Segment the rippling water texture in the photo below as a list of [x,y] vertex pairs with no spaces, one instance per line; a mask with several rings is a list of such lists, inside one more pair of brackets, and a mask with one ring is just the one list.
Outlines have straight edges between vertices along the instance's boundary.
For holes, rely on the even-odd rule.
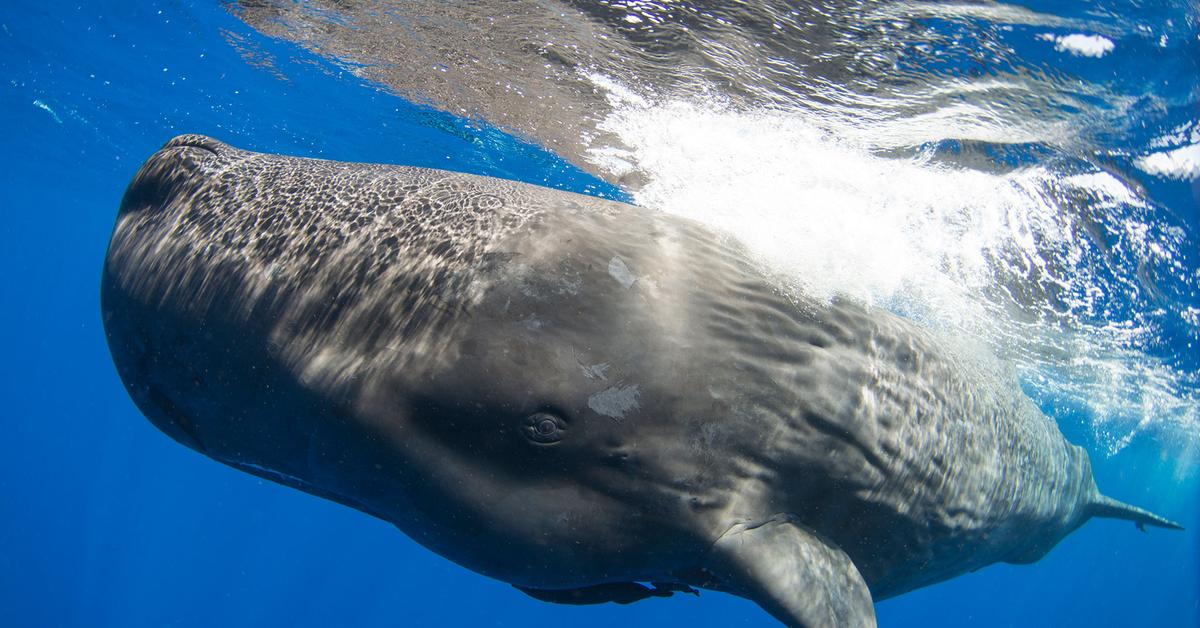
[[749,602],[715,593],[585,609],[542,604],[431,554],[382,521],[218,465],[169,441],[138,414],[113,371],[98,317],[98,275],[122,191],[143,159],[176,133],[201,132],[248,149],[324,158],[447,168],[614,197],[704,221],[744,240],[792,289],[826,297],[842,294],[904,314],[973,352],[996,356],[1073,441],[1088,447],[1103,491],[1182,521],[1188,532],[1139,534],[1126,522],[1093,520],[1032,566],[999,565],[878,604],[882,626],[1196,626],[1200,621],[1200,493],[1200,23],[1195,2],[783,2],[611,2],[540,0],[448,2],[84,2],[65,5],[19,1],[0,5],[0,118],[3,122],[0,265],[6,272],[0,320],[0,382],[6,403],[0,415],[0,624],[8,626],[770,626],[773,621]]

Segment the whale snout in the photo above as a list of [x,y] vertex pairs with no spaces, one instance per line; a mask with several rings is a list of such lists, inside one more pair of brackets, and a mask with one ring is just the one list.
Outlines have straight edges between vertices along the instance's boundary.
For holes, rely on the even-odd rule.
[[128,186],[120,208],[120,214],[141,211],[155,211],[168,208],[178,200],[195,192],[198,187],[230,162],[231,154],[238,151],[214,139],[202,135],[188,134],[178,136],[170,140],[144,163]]
[[196,303],[197,285],[215,285],[214,276],[184,239],[171,235],[186,219],[194,224],[209,218],[203,215],[212,180],[231,165],[240,151],[206,136],[190,134],[174,137],[146,160],[126,188],[106,258],[101,287],[101,305],[107,339],[115,365],[135,403],[158,429],[191,448],[202,452],[207,451],[188,403],[202,374],[192,365],[199,327],[187,317],[186,306]]

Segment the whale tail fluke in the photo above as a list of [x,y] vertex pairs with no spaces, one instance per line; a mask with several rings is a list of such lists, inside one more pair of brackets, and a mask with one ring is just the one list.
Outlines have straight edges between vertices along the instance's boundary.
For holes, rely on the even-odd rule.
[[1097,495],[1095,499],[1089,506],[1088,514],[1093,517],[1098,517],[1124,519],[1135,522],[1138,528],[1144,531],[1146,525],[1176,530],[1184,530],[1181,525],[1143,509],[1111,498],[1103,495]]

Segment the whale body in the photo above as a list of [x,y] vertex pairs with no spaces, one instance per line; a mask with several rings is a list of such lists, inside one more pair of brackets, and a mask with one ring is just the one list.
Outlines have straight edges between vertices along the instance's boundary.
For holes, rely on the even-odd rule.
[[789,290],[734,239],[692,221],[625,204],[505,180],[410,167],[346,163],[251,153],[199,135],[173,138],[141,167],[123,198],[102,275],[102,314],[112,357],[131,398],[151,422],[174,439],[218,461],[383,518],[428,548],[469,569],[512,584],[537,599],[563,603],[629,602],[704,588],[746,597],[791,626],[874,626],[873,602],[998,562],[1033,562],[1092,516],[1116,517],[1167,528],[1178,525],[1099,493],[1086,456],[1011,382],[908,320],[846,300],[820,301]]

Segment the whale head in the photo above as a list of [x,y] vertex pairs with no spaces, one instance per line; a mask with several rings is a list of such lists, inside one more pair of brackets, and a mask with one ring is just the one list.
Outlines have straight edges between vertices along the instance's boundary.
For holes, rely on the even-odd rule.
[[410,168],[340,163],[250,153],[201,136],[180,136],[152,156],[135,176],[122,202],[103,274],[102,309],[113,360],[133,400],[154,425],[182,444],[235,467],[357,508],[395,523],[416,540],[477,571],[528,586],[561,587],[584,581],[666,578],[685,555],[696,555],[718,534],[679,513],[721,510],[719,468],[711,444],[746,436],[702,420],[715,407],[730,406],[722,390],[702,388],[715,374],[692,356],[717,349],[689,336],[688,308],[663,309],[663,303],[686,304],[696,286],[719,279],[722,251],[707,268],[685,268],[674,258],[693,235],[688,224],[666,223],[633,207],[548,190],[540,197],[511,182]]

